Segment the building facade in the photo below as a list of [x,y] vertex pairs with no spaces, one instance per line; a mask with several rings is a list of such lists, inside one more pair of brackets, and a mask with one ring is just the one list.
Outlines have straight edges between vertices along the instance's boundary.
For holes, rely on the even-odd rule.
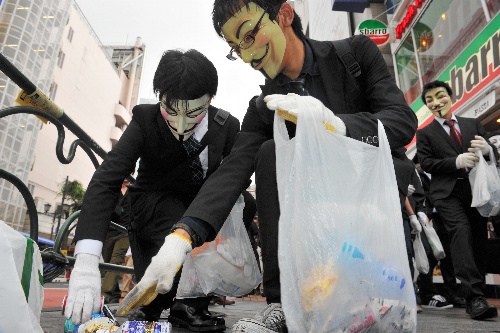
[[[0,7],[0,22],[8,28],[0,30],[0,37],[4,39],[1,52],[26,76],[43,91],[77,124],[107,152],[117,141],[130,122],[132,108],[137,104],[145,47],[139,37],[134,45],[103,46],[75,1],[40,1],[35,4],[31,1],[17,1],[7,0]],[[39,220],[39,234],[43,237],[52,237],[56,232],[62,198],[58,194],[66,179],[70,181],[77,180],[86,188],[95,170],[91,160],[79,147],[71,164],[60,164],[55,153],[58,134],[54,124],[43,124],[36,116],[22,115],[23,122],[11,116],[0,119],[0,152],[2,152],[1,167],[18,176],[29,188],[36,202]],[[16,229],[30,231],[24,201],[12,184],[0,182],[0,218]],[[17,106],[14,102],[20,89],[0,72],[0,107]],[[41,38],[38,32],[31,35],[22,30],[17,34],[18,26],[27,27],[33,22],[46,20],[45,15],[58,22],[40,33],[47,39],[47,45],[36,44],[37,38]],[[41,65],[32,69],[19,48],[25,44],[43,51],[33,52]],[[66,129],[63,150],[64,155],[68,156],[69,146],[78,138]],[[51,7],[49,11],[35,9],[42,4]],[[9,147],[10,134],[18,140]],[[25,13],[20,20],[18,12]],[[67,197],[65,203],[71,204]]]
[[[23,0],[3,0],[0,7],[0,52],[42,91],[48,92],[50,88],[59,50],[61,45],[62,37],[71,5],[71,0],[41,0],[37,1]],[[33,165],[35,145],[41,125],[40,120],[32,115],[20,114],[16,115],[0,118],[0,167],[15,175],[27,185],[30,172]],[[1,178],[0,183],[0,220],[4,220],[16,229],[21,229],[24,223],[26,210],[23,198],[13,185]],[[0,72],[0,109],[16,106],[15,100],[21,90],[17,85]]]
[[[479,119],[488,132],[500,131],[500,14],[500,0],[403,0],[398,2],[394,1],[386,5],[394,7],[390,16],[390,25],[394,30],[395,39],[391,46],[394,63],[398,65],[396,79],[408,103],[415,112],[419,121],[419,129],[433,121],[433,115],[420,98],[423,86],[430,81],[439,80],[449,83],[453,91],[452,112],[459,116]],[[414,155],[416,148],[413,142],[408,151]]]
[[[61,47],[58,54],[50,91],[50,98],[92,138],[106,151],[110,151],[132,119],[131,109],[137,104],[142,70],[142,64],[145,48],[140,37],[133,45],[106,46],[102,44],[76,3],[72,3],[70,14],[64,30]],[[62,164],[56,159],[55,151],[57,136],[56,127],[49,125],[42,125],[35,148],[35,159],[29,179],[29,183],[39,214],[39,235],[51,238],[57,231],[62,197],[58,195],[67,178],[71,181],[78,180],[86,188],[95,170],[91,160],[83,150],[77,149],[74,160],[69,164]],[[78,138],[67,130],[64,145],[64,153],[66,157],[71,143]],[[26,222],[23,230],[28,231],[29,226]],[[65,203],[71,204],[67,197]]]

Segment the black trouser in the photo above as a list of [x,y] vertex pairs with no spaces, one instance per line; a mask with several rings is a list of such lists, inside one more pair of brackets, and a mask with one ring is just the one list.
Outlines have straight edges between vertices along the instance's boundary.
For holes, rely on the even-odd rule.
[[280,213],[276,177],[276,161],[274,140],[268,140],[262,145],[257,154],[255,165],[256,193],[259,221],[259,237],[261,245],[263,268],[263,286],[265,295],[268,303],[277,303],[281,302],[280,286],[280,272],[278,260],[278,225]]
[[[192,200],[192,197],[186,197],[176,194],[162,194],[161,196],[153,197],[149,196],[149,200],[141,200],[145,198],[137,200],[132,199],[132,209],[135,210],[133,205],[143,205],[153,210],[150,218],[147,222],[140,221],[136,221],[134,216],[134,227],[131,231],[129,236],[134,264],[134,269],[137,281],[141,280],[147,268],[151,262],[152,257],[156,255],[163,244],[166,236],[170,233],[171,227],[181,219],[187,207]],[[172,289],[166,294],[159,294],[154,301],[147,306],[142,309],[150,314],[160,315],[162,310],[170,308],[173,304],[182,270],[179,270],[175,278]],[[182,303],[200,309],[207,309],[210,301],[211,297],[195,298],[178,299]]]
[[474,207],[470,207],[472,196],[470,184],[468,179],[459,179],[456,184],[451,194],[447,198],[436,200],[434,205],[438,212],[441,220],[450,238],[450,246],[455,274],[467,291],[466,299],[469,301],[478,296],[484,296],[483,289],[485,280],[484,257],[487,238],[487,218],[482,217]]

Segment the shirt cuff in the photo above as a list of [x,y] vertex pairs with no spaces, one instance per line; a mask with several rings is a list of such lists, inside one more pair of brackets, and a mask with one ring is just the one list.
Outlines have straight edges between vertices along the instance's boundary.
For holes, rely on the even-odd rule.
[[102,252],[103,244],[101,241],[92,239],[83,239],[78,241],[77,241],[74,252],[75,256],[80,253],[84,253],[96,255],[96,256],[100,257]]
[[201,219],[187,216],[182,218],[179,222],[184,223],[190,227],[200,238],[202,242],[206,242],[210,235],[215,234],[214,230],[210,224],[209,223]]

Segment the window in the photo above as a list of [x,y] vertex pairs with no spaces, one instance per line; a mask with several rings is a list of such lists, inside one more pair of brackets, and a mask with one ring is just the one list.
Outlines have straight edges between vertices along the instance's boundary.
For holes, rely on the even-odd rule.
[[61,50],[60,49],[58,56],[57,63],[58,67],[62,68],[63,66],[65,55],[65,53]]
[[54,101],[56,94],[58,85],[57,87],[57,85],[54,81],[51,85],[49,92],[49,99],[53,101]]
[[70,27],[68,32],[68,36],[67,37],[70,42],[72,42],[72,39],[74,34],[74,30]]
[[[422,77],[423,84],[438,79],[442,73],[464,50],[479,34],[488,23],[480,0],[471,0],[467,1],[457,0],[437,0],[431,2],[416,24],[412,27],[415,38],[416,50],[414,48],[414,43],[411,33],[407,35],[406,40],[401,45],[395,55],[400,88],[404,92],[406,100],[410,106],[420,96],[421,90],[419,77]],[[500,0],[491,0],[489,5],[494,10],[494,4]],[[421,72],[418,72],[417,61],[420,61]]]
[[411,34],[409,34],[396,54],[397,69],[397,73],[399,80],[400,88],[403,92],[406,100],[409,105],[417,98],[419,97],[421,89],[419,79],[417,63],[417,59],[415,55],[412,37]]
[[480,0],[465,1],[453,0],[442,0],[440,1],[433,1],[425,11],[414,29],[418,44],[419,50],[419,56],[422,62],[422,74],[424,84],[438,78],[442,71],[446,69],[462,52],[487,24],[483,8]]

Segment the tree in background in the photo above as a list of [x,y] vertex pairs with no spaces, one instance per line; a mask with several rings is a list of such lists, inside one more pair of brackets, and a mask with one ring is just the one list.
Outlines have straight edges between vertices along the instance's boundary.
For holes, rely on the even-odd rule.
[[[58,184],[59,190],[56,197],[64,196],[65,200],[71,200],[72,202],[70,212],[72,213],[78,210],[80,210],[85,192],[86,191],[83,187],[82,183],[77,180],[69,181],[64,181]],[[66,185],[66,191],[65,188],[65,183]]]

